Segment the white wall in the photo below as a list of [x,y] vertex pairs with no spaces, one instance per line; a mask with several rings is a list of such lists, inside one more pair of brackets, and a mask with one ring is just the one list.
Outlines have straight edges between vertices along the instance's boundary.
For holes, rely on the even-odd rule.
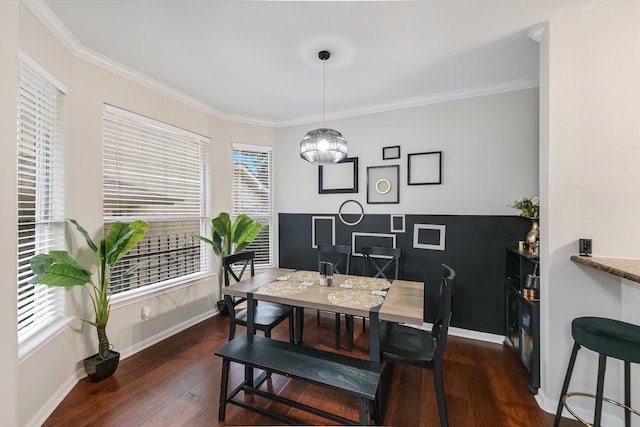
[[[0,209],[0,223],[4,224],[3,233],[8,242],[18,233],[10,233],[14,229],[5,225],[17,223],[16,168],[16,112],[18,61],[17,49],[18,43],[18,5],[17,1],[0,1],[0,64],[0,94],[0,139],[3,143],[3,152],[12,154],[0,156],[0,196],[4,206],[10,207],[10,209]],[[0,354],[0,375],[2,382],[0,389],[0,411],[3,423],[8,426],[18,425],[17,395],[18,380],[17,369],[17,306],[17,287],[8,285],[17,282],[17,252],[14,245],[8,243],[0,246],[0,259],[2,263],[0,283],[3,283],[3,295],[0,299],[0,340],[2,347]]]
[[[577,252],[578,238],[593,238],[593,255],[640,258],[640,229],[637,218],[640,207],[640,171],[638,164],[640,157],[640,59],[638,48],[640,44],[640,2],[622,2],[611,6],[552,20],[547,25],[542,46],[541,95],[541,159],[549,158],[541,166],[541,191],[543,196],[542,231],[542,259],[543,341],[542,399],[544,408],[554,412],[571,348],[570,321],[585,314],[621,319],[622,314],[621,282],[618,278],[573,264],[568,258]],[[595,390],[596,366],[594,353],[584,349],[580,354],[572,382],[576,389]],[[618,400],[622,396],[621,364],[613,361],[608,366],[605,393]],[[631,394],[637,398],[640,391],[640,384],[636,381]]]
[[[276,210],[281,213],[336,213],[344,200],[355,199],[362,204],[366,213],[504,215],[517,215],[518,211],[507,206],[521,196],[538,194],[538,92],[536,88],[414,108],[329,121],[325,125],[340,131],[348,142],[349,157],[359,157],[359,193],[318,195],[318,167],[310,164],[299,157],[299,142],[309,130],[321,126],[317,124],[284,128],[277,130],[276,170]],[[391,165],[400,164],[400,204],[366,205],[366,166]],[[443,151],[443,185],[407,186],[407,153]],[[401,160],[382,160],[382,147],[401,145]]]
[[[0,53],[3,65],[0,74],[4,94],[17,91],[17,67],[18,47],[69,88],[65,100],[63,125],[65,154],[65,216],[76,219],[93,235],[98,235],[102,226],[102,104],[107,103],[210,137],[211,141],[210,211],[212,216],[223,210],[231,211],[231,143],[274,145],[274,129],[226,122],[174,99],[75,57],[63,46],[19,0],[0,1],[0,33],[3,37]],[[76,320],[68,327],[19,361],[17,357],[15,287],[7,286],[5,292],[15,292],[12,299],[8,293],[1,301],[3,350],[0,362],[3,380],[1,407],[3,425],[11,426],[40,425],[83,373],[81,360],[96,352],[95,330]],[[113,305],[108,330],[110,341],[123,358],[214,313],[217,287],[213,276],[209,275],[182,288],[140,297]],[[15,182],[16,174],[14,142],[3,144],[3,199],[2,219],[4,224],[16,224]],[[15,96],[2,96],[0,107],[1,128],[6,142],[15,141]],[[9,275],[3,282],[8,284],[16,282],[16,255],[12,245],[5,245],[1,259],[3,270]],[[145,304],[152,308],[152,317],[144,322],[140,317],[140,310]],[[84,244],[81,236],[75,235],[71,251],[75,251]],[[75,315],[75,303],[68,310]],[[7,235],[15,235],[8,228]]]

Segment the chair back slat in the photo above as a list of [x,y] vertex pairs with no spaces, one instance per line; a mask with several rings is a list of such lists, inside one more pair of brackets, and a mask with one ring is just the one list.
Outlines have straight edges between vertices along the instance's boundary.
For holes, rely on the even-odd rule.
[[347,245],[340,245],[320,244],[318,247],[318,268],[320,271],[320,263],[327,261],[333,263],[333,274],[350,274],[351,254],[351,246]]
[[[373,275],[373,277],[377,278],[379,277],[387,280],[399,278],[399,267],[401,255],[401,249],[397,248],[381,247],[362,247],[361,252],[364,257],[363,275],[370,276],[369,268],[373,266],[376,271]],[[393,276],[392,276],[386,272],[393,268]]]
[[[236,283],[242,280],[243,276],[248,266],[250,269],[250,275],[253,277],[255,273],[254,263],[255,253],[254,251],[246,251],[226,256],[222,258],[224,281],[225,286],[230,286],[230,277],[232,277]],[[241,264],[239,272],[233,271],[237,264]]]

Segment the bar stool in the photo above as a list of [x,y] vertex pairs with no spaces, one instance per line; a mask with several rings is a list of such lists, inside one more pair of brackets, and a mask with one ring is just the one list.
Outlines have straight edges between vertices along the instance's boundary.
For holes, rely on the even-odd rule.
[[[630,407],[630,363],[640,363],[640,326],[616,320],[598,317],[580,317],[572,320],[572,333],[574,344],[566,374],[555,418],[554,427],[558,427],[564,406],[579,421],[585,425],[593,427],[600,427],[603,401],[610,403],[625,409],[625,426],[630,427],[630,421],[631,413],[640,415],[638,411]],[[597,387],[595,395],[581,392],[567,392],[578,351],[583,346],[598,353],[599,357]],[[603,397],[604,379],[607,357],[612,357],[624,361],[625,391],[625,404],[620,403],[608,398]],[[595,398],[594,423],[590,424],[575,413],[567,403],[567,399],[572,396],[583,396]]]

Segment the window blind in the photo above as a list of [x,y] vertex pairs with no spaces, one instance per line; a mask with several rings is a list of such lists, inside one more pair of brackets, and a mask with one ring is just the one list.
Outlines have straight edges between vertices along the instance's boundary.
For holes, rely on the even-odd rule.
[[263,225],[261,232],[247,249],[256,251],[255,263],[259,266],[271,266],[273,258],[273,244],[272,181],[272,151],[270,147],[252,146],[233,144],[233,214],[234,218],[243,213],[249,216]]
[[63,313],[64,305],[62,289],[41,285],[28,284],[33,276],[30,265],[31,258],[36,254],[64,247],[63,174],[63,160],[59,118],[61,113],[63,93],[38,66],[21,54],[19,69],[19,87],[17,109],[17,167],[18,231],[17,242],[18,260],[17,271],[18,301],[18,342],[23,341],[49,325]]
[[[188,276],[203,271],[207,271],[207,255],[198,240],[192,238],[192,234],[202,234],[205,229],[207,198],[207,163],[209,139],[202,136],[105,104],[103,119],[103,211],[105,235],[116,220],[129,221],[143,218],[150,226],[145,238],[113,267],[109,292],[114,294]],[[124,273],[137,264],[141,264],[133,273],[123,277]]]

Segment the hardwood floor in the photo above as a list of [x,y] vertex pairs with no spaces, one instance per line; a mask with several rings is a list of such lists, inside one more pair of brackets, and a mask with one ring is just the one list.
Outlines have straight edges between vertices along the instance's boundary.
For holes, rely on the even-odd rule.
[[[114,376],[99,383],[80,381],[43,425],[48,426],[204,426],[231,425],[278,425],[277,421],[229,404],[224,423],[218,423],[218,403],[221,360],[212,353],[227,340],[229,318],[217,316],[190,328],[122,361]],[[450,425],[454,427],[549,427],[553,425],[553,416],[542,411],[527,390],[527,380],[519,363],[505,346],[450,336],[445,353],[446,363],[444,367],[445,389]],[[431,372],[409,367],[396,367],[384,425],[429,427],[439,425]],[[291,399],[295,399],[349,418],[357,419],[357,404],[355,399],[315,386],[274,375],[267,386]],[[333,314],[321,312],[321,325],[316,327],[315,312],[306,314],[304,344],[333,351]],[[272,402],[270,409],[285,412],[305,423],[327,425],[328,421]],[[368,334],[356,326],[353,356],[368,358]],[[241,367],[232,364],[231,386],[238,384],[243,374]],[[287,340],[288,326],[285,322],[274,331],[273,338]],[[579,426],[577,422],[563,420],[562,427]],[[245,333],[241,327],[237,333]],[[257,401],[262,398],[250,396]]]

